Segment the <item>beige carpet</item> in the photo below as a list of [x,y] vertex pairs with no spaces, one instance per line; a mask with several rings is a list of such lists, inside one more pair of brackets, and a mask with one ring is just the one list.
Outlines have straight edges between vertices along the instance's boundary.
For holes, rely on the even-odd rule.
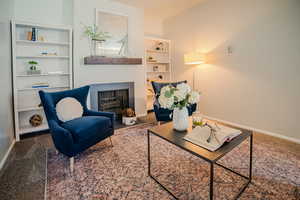
[[[114,148],[108,141],[103,141],[75,158],[75,171],[73,175],[69,174],[68,159],[61,154],[57,155],[52,151],[48,151],[47,199],[66,199],[70,200],[81,199],[121,200],[134,199],[147,200],[151,199],[156,200],[173,199],[170,195],[154,182],[147,174],[147,150],[146,131],[151,125],[144,125],[136,127],[118,130],[113,137]],[[253,180],[251,184],[242,195],[240,199],[252,199],[271,200],[275,199],[294,200],[300,200],[300,156],[297,151],[293,151],[286,145],[278,145],[278,140],[269,140],[259,135],[255,135],[254,140],[253,165]],[[181,199],[195,200],[200,199],[208,199],[209,166],[206,162],[154,136],[151,137],[153,166],[152,171],[154,175]],[[245,180],[216,166],[215,177],[215,191],[216,199],[232,199]],[[246,175],[248,171],[248,144],[246,142],[222,159],[221,163]]]

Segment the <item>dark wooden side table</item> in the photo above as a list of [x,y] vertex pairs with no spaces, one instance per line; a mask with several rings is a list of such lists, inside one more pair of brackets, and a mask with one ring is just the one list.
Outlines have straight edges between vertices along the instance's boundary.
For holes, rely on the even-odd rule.
[[[252,175],[252,158],[253,136],[253,132],[249,130],[240,129],[242,133],[231,141],[225,144],[217,150],[213,152],[201,147],[183,139],[185,135],[192,131],[192,124],[190,127],[185,133],[174,131],[172,122],[170,122],[165,124],[148,129],[147,135],[148,147],[148,173],[151,178],[155,181],[171,195],[176,199],[179,199],[153,176],[151,174],[151,165],[150,142],[150,133],[192,154],[210,163],[210,176],[209,199],[213,200],[214,196],[213,189],[214,191],[214,165],[219,166],[247,180],[247,182],[243,185],[234,199],[239,198],[251,181]],[[250,137],[249,147],[250,146],[249,172],[249,176],[246,176],[239,173],[218,163],[217,161],[231,151],[240,144]],[[228,125],[226,126],[233,127]]]

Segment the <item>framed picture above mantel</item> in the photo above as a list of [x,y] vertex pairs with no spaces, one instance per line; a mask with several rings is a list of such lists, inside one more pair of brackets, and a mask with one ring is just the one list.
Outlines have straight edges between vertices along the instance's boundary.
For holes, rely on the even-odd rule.
[[121,56],[128,56],[128,16],[123,15],[119,13],[114,13],[104,10],[98,9],[94,9],[96,10],[96,14],[95,19],[96,19],[95,24],[102,32],[107,34],[108,37],[104,40],[100,42],[97,43],[96,48],[96,54],[98,55],[110,57]]
[[143,64],[142,59],[143,58],[135,58],[117,57],[112,57],[94,56],[84,57],[84,64],[87,65],[141,65]]

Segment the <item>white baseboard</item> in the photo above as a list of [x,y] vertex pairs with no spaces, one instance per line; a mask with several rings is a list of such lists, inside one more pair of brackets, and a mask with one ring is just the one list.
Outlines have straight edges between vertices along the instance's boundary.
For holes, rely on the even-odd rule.
[[12,142],[12,143],[8,149],[6,153],[0,163],[0,170],[2,170],[2,168],[3,168],[6,161],[16,141],[15,142],[15,138]]
[[147,113],[143,113],[141,114],[137,114],[136,117],[143,117],[147,116]]
[[205,118],[218,121],[224,123],[234,126],[239,127],[245,129],[252,130],[252,131],[268,135],[283,139],[299,144],[300,144],[300,139],[295,138],[282,135],[283,134],[274,133],[270,131],[259,129],[243,125],[235,123],[220,119],[212,117],[205,115],[203,115]]

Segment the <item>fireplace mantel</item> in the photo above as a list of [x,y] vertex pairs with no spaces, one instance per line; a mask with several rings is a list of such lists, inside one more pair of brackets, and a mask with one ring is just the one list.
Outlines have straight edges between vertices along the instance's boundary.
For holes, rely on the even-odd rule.
[[84,64],[87,65],[142,65],[142,58],[135,58],[117,57],[112,57],[94,56],[90,56],[88,57],[84,57]]

